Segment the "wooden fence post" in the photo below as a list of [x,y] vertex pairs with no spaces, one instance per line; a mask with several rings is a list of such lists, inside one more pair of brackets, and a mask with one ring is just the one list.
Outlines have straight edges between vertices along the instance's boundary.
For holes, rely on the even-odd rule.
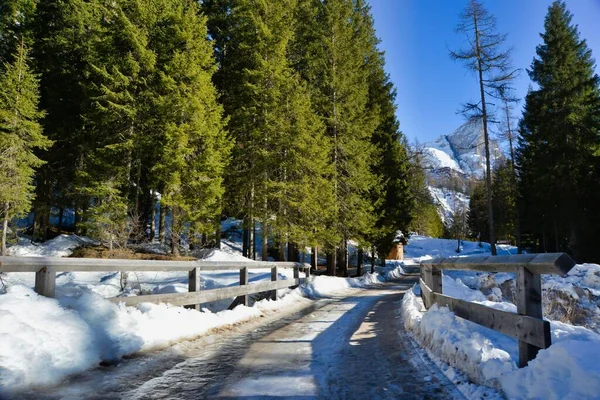
[[431,291],[442,294],[443,293],[442,280],[442,270],[435,267],[434,266],[431,270],[431,284],[430,288],[433,290]]
[[56,271],[55,267],[46,267],[41,268],[40,270],[36,272],[35,281],[35,285],[34,289],[36,293],[43,296],[53,298],[55,297],[55,289]]
[[[516,285],[517,293],[516,297],[517,311],[520,315],[526,315],[536,318],[543,319],[542,304],[542,299],[541,276],[538,274],[533,274],[525,267],[517,267],[517,276]],[[519,368],[525,367],[529,361],[535,358],[540,348],[519,340]],[[550,326],[548,321],[544,321],[544,335],[549,345],[551,340],[550,330]]]
[[[248,267],[244,267],[240,269],[240,286],[247,285],[248,285]],[[249,303],[248,295],[243,295],[245,296],[240,296],[240,303],[248,307]]]
[[[195,292],[200,291],[200,270],[198,266],[188,272],[188,292]],[[183,306],[189,309],[194,309],[200,312],[200,304],[194,304],[190,305]]]
[[[278,280],[278,270],[277,266],[275,266],[271,268],[271,281],[274,282]],[[277,300],[277,289],[271,291],[271,293],[270,298],[273,300]]]

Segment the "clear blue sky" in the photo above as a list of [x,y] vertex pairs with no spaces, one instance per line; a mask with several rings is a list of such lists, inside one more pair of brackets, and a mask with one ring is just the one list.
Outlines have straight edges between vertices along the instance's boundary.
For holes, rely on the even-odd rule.
[[[370,0],[377,34],[381,40],[380,48],[386,52],[386,68],[398,91],[397,102],[399,118],[402,130],[412,144],[416,140],[422,143],[434,140],[440,135],[450,133],[464,122],[464,118],[456,113],[463,102],[477,102],[478,90],[476,76],[461,64],[449,59],[448,48],[456,49],[463,44],[463,37],[453,32],[467,0]],[[524,69],[516,83],[517,94],[521,99],[525,95],[530,81],[525,69],[529,67],[535,55],[535,47],[542,42],[539,33],[543,32],[544,17],[552,0],[484,0],[485,7],[497,17],[498,32],[508,34],[507,45],[514,46],[513,59],[515,66]],[[567,6],[573,15],[573,22],[578,25],[581,38],[586,39],[596,61],[600,61],[600,0],[567,0]],[[518,107],[519,114],[523,104],[522,100]],[[596,71],[600,74],[600,68],[597,64]]]

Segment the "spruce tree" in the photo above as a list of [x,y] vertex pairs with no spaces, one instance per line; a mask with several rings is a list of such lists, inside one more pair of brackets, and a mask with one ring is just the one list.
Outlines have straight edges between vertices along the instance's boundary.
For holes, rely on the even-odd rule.
[[[329,167],[327,157],[329,142],[324,135],[324,126],[314,112],[308,89],[290,66],[288,53],[295,26],[292,12],[296,6],[296,0],[278,1],[262,1],[240,0],[230,2],[228,15],[231,20],[229,32],[214,34],[221,61],[219,74],[223,105],[229,119],[228,128],[236,143],[232,155],[232,167],[227,180],[229,209],[246,220],[245,231],[257,217],[263,224],[263,233],[268,232],[280,245],[280,257],[285,257],[286,243],[314,244],[323,239],[330,202]],[[264,235],[262,253],[265,258],[268,238]],[[208,18],[220,18],[218,13]],[[220,41],[225,36],[229,39]]]
[[2,208],[3,225],[2,229],[1,250],[2,255],[6,255],[6,238],[9,221],[16,216],[21,216],[29,212],[34,194],[34,177],[35,169],[44,163],[34,152],[39,149],[47,149],[53,143],[42,134],[42,130],[39,120],[44,114],[38,109],[39,97],[38,80],[28,66],[28,52],[22,41],[13,58],[13,64],[4,64],[4,72],[0,77],[0,174],[3,178],[0,184],[0,204]]
[[360,240],[363,234],[372,230],[375,222],[375,216],[370,194],[376,179],[371,168],[374,150],[371,138],[377,123],[376,117],[370,114],[368,105],[369,93],[368,77],[370,72],[366,61],[372,48],[362,3],[344,0],[335,0],[324,2],[305,0],[300,2],[298,22],[291,58],[302,78],[308,82],[316,109],[325,124],[327,134],[331,141],[331,149],[328,160],[333,170],[332,185],[334,192],[334,215],[330,227],[336,238],[328,243],[330,274],[334,274],[333,267],[337,248],[339,248],[338,267],[343,275],[347,274],[347,241],[352,238]]
[[41,121],[45,134],[54,142],[53,151],[44,154],[45,164],[36,173],[36,198],[33,209],[35,217],[34,236],[44,239],[48,237],[51,207],[60,209],[71,208],[75,210],[76,224],[81,220],[81,209],[86,207],[86,199],[81,199],[75,190],[76,172],[85,168],[84,156],[91,148],[88,141],[94,137],[88,130],[84,117],[90,104],[89,94],[85,92],[89,81],[87,68],[93,41],[97,40],[96,30],[90,27],[96,20],[91,13],[91,4],[80,0],[50,0],[39,2],[36,7],[34,21],[31,26],[33,39],[32,56],[32,66],[40,78],[40,108],[47,112]]
[[206,38],[206,18],[199,15],[197,5],[175,0],[171,21],[174,26],[161,32],[164,42],[171,41],[170,60],[162,66],[159,78],[160,97],[155,104],[161,115],[159,128],[164,134],[159,142],[162,148],[153,171],[162,189],[161,203],[172,209],[172,250],[177,253],[177,238],[181,235],[184,222],[189,225],[191,240],[195,240],[194,235],[213,233],[220,222],[221,202],[224,191],[223,179],[225,168],[228,162],[231,143],[225,132],[221,106],[217,103],[216,92],[211,80],[215,67],[210,43]]
[[578,261],[590,261],[600,259],[596,244],[600,234],[598,227],[598,184],[600,177],[598,151],[600,144],[600,78],[594,72],[595,62],[585,40],[581,39],[576,26],[572,24],[572,14],[568,11],[564,2],[556,1],[550,7],[544,23],[543,43],[537,47],[535,57],[528,72],[537,89],[531,89],[527,95],[520,127],[521,134],[517,156],[520,178],[521,213],[525,231],[534,237],[533,245],[544,251],[570,251]]
[[37,0],[0,0],[0,62],[1,64],[14,62],[12,58],[15,54],[15,50],[22,42],[29,48],[32,40],[31,33],[31,28],[37,2]]

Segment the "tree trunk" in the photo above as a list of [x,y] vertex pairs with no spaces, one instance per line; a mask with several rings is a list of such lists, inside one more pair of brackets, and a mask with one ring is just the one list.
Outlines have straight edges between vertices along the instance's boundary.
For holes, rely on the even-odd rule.
[[279,252],[278,257],[279,261],[286,261],[286,243],[284,238],[283,235],[280,235],[279,240]]
[[176,207],[173,207],[171,211],[171,253],[174,257],[178,257],[180,255],[179,250],[179,234],[178,230],[176,226],[178,222],[176,219]]
[[159,242],[161,243],[165,243],[165,233],[166,215],[167,211],[166,207],[162,204],[160,205],[159,226]]
[[256,260],[257,251],[256,236],[257,231],[256,226],[256,219],[252,218],[252,237],[251,256],[252,260]]
[[492,197],[493,199],[492,188],[491,166],[488,129],[487,125],[488,119],[486,107],[483,74],[483,69],[481,57],[481,50],[479,40],[478,22],[475,14],[474,21],[476,47],[478,66],[478,70],[480,93],[482,108],[484,135],[484,139],[486,159],[486,182],[488,206],[489,224],[489,238],[492,255],[496,255],[495,236],[494,227],[493,206]]
[[375,248],[376,247],[372,246],[371,253],[371,273],[375,273]]
[[220,249],[221,245],[221,229],[220,216],[218,219],[216,228],[215,233],[215,247],[218,249]]
[[288,255],[287,260],[293,262],[297,262],[298,260],[297,247],[296,243],[289,242],[288,245],[287,251]]
[[8,202],[4,204],[3,221],[3,226],[1,242],[1,255],[6,257],[7,253],[7,247],[6,242],[8,226],[9,214],[8,216],[9,210],[9,204]]
[[336,258],[337,248],[333,248],[328,250],[327,255],[327,275],[334,276],[336,275]]
[[243,257],[249,257],[249,240],[250,242],[249,233],[249,221],[247,217],[245,216],[242,223],[243,231],[242,253]]
[[348,277],[348,255],[347,240],[344,238],[341,243],[339,250],[338,263],[338,272],[341,276],[346,277]]
[[155,222],[156,216],[156,201],[155,192],[153,191],[151,192],[150,209],[150,231],[148,239],[151,241],[154,241],[156,229],[156,220]]
[[318,248],[316,247],[312,247],[311,252],[311,269],[312,269],[316,271],[318,266]]
[[261,249],[262,261],[268,261],[268,228],[266,223],[264,219],[263,218],[262,227],[262,247]]
[[358,277],[362,276],[362,270],[363,262],[364,252],[362,247],[359,247],[358,250],[357,270],[356,276],[357,275]]

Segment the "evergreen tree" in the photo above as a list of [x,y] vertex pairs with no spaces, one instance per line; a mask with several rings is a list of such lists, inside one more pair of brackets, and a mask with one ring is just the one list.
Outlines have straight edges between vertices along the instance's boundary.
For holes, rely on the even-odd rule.
[[481,244],[483,238],[489,237],[489,231],[487,201],[486,185],[484,180],[478,180],[473,189],[470,196],[468,218],[469,229],[473,236],[477,238]]
[[[263,225],[263,233],[267,231],[280,242],[280,258],[287,241],[311,244],[323,238],[330,193],[328,182],[329,169],[326,155],[329,148],[322,124],[313,111],[307,88],[290,67],[288,57],[289,43],[294,31],[293,11],[296,6],[296,0],[272,1],[239,0],[230,2],[228,14],[231,19],[230,32],[214,34],[221,58],[220,75],[223,79],[217,81],[221,86],[223,103],[229,119],[228,128],[236,142],[232,157],[232,166],[228,179],[229,207],[248,221],[259,218]],[[224,34],[228,39],[224,45],[219,40]],[[267,238],[263,237],[263,246],[267,245]],[[266,258],[266,247],[262,254]]]
[[96,21],[87,2],[79,0],[49,0],[37,3],[32,32],[34,44],[32,48],[33,67],[40,77],[40,108],[47,112],[41,122],[45,133],[54,143],[52,151],[42,155],[46,163],[36,172],[36,199],[34,203],[35,224],[34,235],[39,238],[48,238],[51,206],[63,211],[66,207],[75,209],[76,223],[81,220],[81,209],[86,207],[85,199],[80,199],[75,193],[75,173],[84,168],[84,156],[91,148],[88,141],[94,137],[88,130],[83,117],[91,103],[86,90],[89,80],[86,67],[88,64],[93,41],[97,38],[95,29],[91,29],[90,25]]
[[23,42],[27,47],[31,47],[31,26],[37,2],[36,0],[0,0],[0,63],[12,63],[16,48]]
[[42,129],[38,121],[44,115],[38,108],[39,97],[38,80],[28,66],[28,54],[25,46],[22,42],[14,56],[14,63],[4,65],[4,72],[0,77],[0,174],[3,178],[0,184],[0,203],[2,207],[2,215],[3,223],[1,245],[1,254],[6,256],[6,236],[9,222],[13,217],[26,214],[30,210],[34,187],[33,183],[35,168],[40,166],[44,163],[35,154],[35,149],[46,149],[53,143],[42,134]]
[[410,168],[408,155],[396,116],[396,108],[395,104],[396,90],[384,68],[385,63],[384,53],[378,50],[379,41],[376,36],[369,7],[363,6],[362,11],[364,28],[367,32],[370,48],[367,66],[370,70],[368,81],[369,87],[369,98],[368,105],[371,115],[377,116],[377,125],[371,138],[374,149],[374,155],[372,163],[372,170],[377,179],[377,183],[372,187],[374,211],[377,217],[371,240],[376,244],[382,254],[388,254],[394,239],[398,230],[407,231],[413,209],[415,205],[415,200],[410,194],[408,173]]
[[225,132],[221,106],[217,102],[216,90],[211,81],[215,67],[210,44],[206,37],[206,18],[199,15],[196,4],[177,1],[171,21],[175,28],[161,32],[165,41],[172,41],[171,58],[164,66],[159,76],[160,98],[157,105],[164,117],[159,124],[164,133],[161,141],[162,151],[153,170],[163,190],[161,202],[172,209],[172,250],[177,253],[177,238],[181,233],[183,222],[189,224],[191,241],[195,235],[214,232],[216,225],[220,223],[221,201],[224,191],[223,178],[232,145]]
[[517,233],[517,209],[516,202],[517,192],[514,183],[514,176],[510,161],[496,165],[493,178],[494,204],[494,214],[496,217],[496,222],[495,226],[496,232],[495,237],[510,241],[512,243],[516,243]]
[[[300,74],[309,84],[317,113],[321,116],[332,144],[329,161],[333,169],[332,185],[334,192],[334,217],[330,225],[337,238],[328,244],[329,252],[334,253],[337,246],[341,249],[338,266],[344,276],[347,272],[347,242],[350,238],[359,239],[374,228],[375,219],[370,194],[376,179],[371,169],[371,161],[374,155],[374,148],[371,139],[378,120],[371,114],[368,106],[369,92],[368,78],[370,70],[368,60],[372,47],[365,17],[364,3],[345,0],[333,0],[325,2],[305,0],[299,6],[298,27],[291,57]],[[334,257],[329,257],[329,273],[333,274]]]
[[529,90],[526,99],[523,117],[520,123],[521,136],[517,156],[520,178],[521,214],[525,231],[535,236],[535,243],[530,243],[544,251],[570,251],[578,261],[590,261],[600,259],[596,243],[600,236],[598,220],[598,184],[600,177],[599,171],[598,150],[600,146],[600,79],[594,72],[594,59],[584,40],[580,39],[577,27],[571,23],[572,17],[564,2],[556,1],[550,6],[545,21],[545,31],[541,36],[544,42],[536,48],[536,54],[528,74],[538,88]]
[[216,91],[211,81],[214,65],[211,46],[206,37],[206,24],[196,4],[180,0],[155,0],[143,3],[135,0],[100,3],[97,12],[101,15],[96,46],[88,68],[92,77],[89,88],[94,105],[85,116],[94,137],[94,149],[86,159],[87,167],[80,174],[83,190],[91,199],[89,224],[104,226],[103,219],[112,202],[119,215],[110,214],[118,232],[126,225],[126,236],[142,237],[145,225],[153,226],[154,192],[161,192],[161,210],[171,210],[171,249],[176,256],[179,250],[179,240],[184,226],[189,227],[188,237],[194,241],[195,235],[212,231],[218,222],[223,191],[222,178],[230,147],[223,128],[222,111],[216,100]]

